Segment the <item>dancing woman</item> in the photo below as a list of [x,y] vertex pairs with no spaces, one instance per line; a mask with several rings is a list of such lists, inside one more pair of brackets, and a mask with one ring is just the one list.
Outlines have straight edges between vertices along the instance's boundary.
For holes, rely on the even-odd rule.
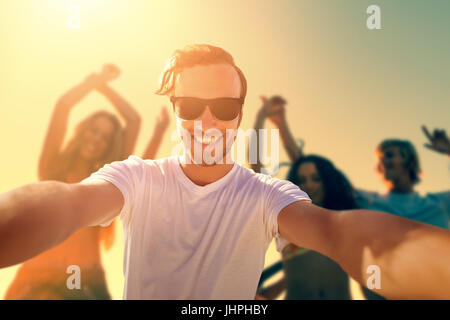
[[[71,183],[80,182],[107,163],[127,158],[133,151],[140,128],[141,119],[135,109],[113,89],[107,83],[120,75],[119,69],[113,65],[105,65],[99,74],[91,74],[82,82],[67,92],[58,100],[53,113],[39,161],[38,175],[40,180],[55,180]],[[100,242],[107,251],[114,243],[114,222],[108,228],[86,227],[78,231],[59,245],[23,263],[6,293],[5,299],[110,299],[101,260]],[[122,126],[117,116],[107,111],[97,111],[80,122],[76,127],[74,134],[64,148],[63,143],[66,133],[69,114],[73,107],[94,89],[106,97],[124,120],[125,126]],[[73,265],[80,267],[81,285],[80,290],[68,290],[66,283],[68,276],[68,267]]]

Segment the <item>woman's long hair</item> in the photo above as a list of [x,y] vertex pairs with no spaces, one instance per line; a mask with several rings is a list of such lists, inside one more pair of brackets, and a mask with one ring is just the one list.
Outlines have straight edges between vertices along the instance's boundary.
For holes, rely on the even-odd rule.
[[[124,133],[121,125],[117,117],[113,114],[107,111],[101,110],[92,114],[83,120],[76,126],[74,135],[67,144],[67,145],[62,152],[58,162],[58,166],[53,171],[52,179],[66,182],[68,174],[71,170],[75,160],[80,156],[80,149],[83,142],[83,135],[86,130],[92,126],[96,119],[100,117],[105,117],[113,123],[114,127],[114,133],[108,148],[102,158],[99,159],[91,164],[91,173],[95,172],[106,164],[116,161],[123,160],[124,156]],[[115,224],[114,221],[110,226],[101,229],[101,234],[100,238],[106,250],[110,249],[115,239],[114,228]]]
[[111,121],[114,126],[114,135],[107,150],[101,159],[99,159],[91,164],[91,173],[96,171],[106,164],[119,160],[122,160],[123,156],[123,131],[119,121],[116,116],[107,111],[101,110],[92,114],[83,120],[76,126],[74,135],[67,144],[60,156],[57,167],[53,171],[54,180],[66,181],[66,175],[70,172],[75,161],[79,156],[80,151],[83,140],[83,135],[86,130],[92,126],[97,118],[104,117]]
[[[314,163],[322,181],[324,192],[324,202],[322,207],[332,210],[340,210],[353,209],[357,208],[354,190],[351,184],[344,174],[334,166],[332,162],[325,158],[317,155],[309,155],[298,158],[290,167],[286,179],[299,186],[300,184],[298,173],[298,170],[302,164],[309,162]],[[258,291],[263,286],[264,282],[283,268],[284,261],[280,261],[263,270],[258,286]],[[279,166],[288,165],[288,163],[283,163]]]
[[322,207],[333,210],[338,210],[353,209],[357,207],[354,195],[354,190],[350,182],[343,173],[334,166],[332,162],[325,158],[317,155],[310,155],[301,157],[295,161],[288,172],[287,179],[297,185],[299,185],[298,169],[299,169],[301,165],[307,162],[311,162],[315,164],[323,184],[324,194],[324,202]]

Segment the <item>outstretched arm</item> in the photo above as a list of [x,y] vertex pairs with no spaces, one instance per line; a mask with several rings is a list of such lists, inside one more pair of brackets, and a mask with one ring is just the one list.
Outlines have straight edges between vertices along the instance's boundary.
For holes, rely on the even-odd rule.
[[164,106],[161,110],[160,114],[157,119],[156,124],[154,128],[153,134],[150,140],[147,145],[146,149],[143,155],[143,159],[155,159],[165,133],[168,127],[170,121],[167,109]]
[[378,266],[381,271],[381,288],[375,291],[381,295],[391,299],[450,299],[450,293],[450,231],[389,214],[370,210],[333,211],[318,207],[308,202],[294,202],[282,210],[278,216],[279,231],[282,237],[297,245],[321,252],[336,261],[347,273],[361,284],[366,286],[368,275],[367,268],[372,265]]
[[84,227],[101,223],[118,215],[124,202],[121,192],[112,184],[105,181],[98,180],[94,182],[89,182],[74,184],[69,184],[53,181],[40,182],[26,185],[0,195],[0,268],[11,266],[22,262],[37,255],[42,252],[57,245],[66,239],[76,231]]
[[71,109],[99,84],[101,80],[97,75],[92,74],[86,78],[83,82],[74,87],[64,94],[57,102],[53,112],[50,124],[47,131],[45,141],[41,153],[39,161],[38,172],[39,180],[49,180],[53,178],[52,168],[54,168],[59,156],[66,132],[67,128],[68,117]]
[[104,81],[96,89],[110,101],[113,106],[125,120],[124,141],[124,158],[126,158],[133,153],[137,138],[140,130],[141,122],[141,118],[139,114],[132,105],[125,100],[122,96],[106,83],[118,77],[121,71],[114,65],[108,64],[104,66],[100,75]]

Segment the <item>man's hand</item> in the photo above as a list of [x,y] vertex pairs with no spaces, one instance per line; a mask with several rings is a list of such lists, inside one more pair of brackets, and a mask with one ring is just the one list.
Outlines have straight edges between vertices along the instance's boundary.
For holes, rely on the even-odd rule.
[[435,129],[431,135],[425,125],[424,126],[423,124],[422,129],[429,141],[429,143],[426,143],[425,146],[426,147],[434,151],[450,156],[450,140],[446,134],[445,130],[441,130]]
[[296,245],[320,252],[334,260],[354,279],[366,287],[369,276],[367,272],[369,267],[374,265],[379,267],[381,271],[381,288],[375,291],[389,299],[450,299],[450,293],[450,240],[450,231],[387,213],[369,210],[358,210],[336,211],[324,209],[304,201],[291,203],[278,214],[278,226],[279,232],[283,238]]

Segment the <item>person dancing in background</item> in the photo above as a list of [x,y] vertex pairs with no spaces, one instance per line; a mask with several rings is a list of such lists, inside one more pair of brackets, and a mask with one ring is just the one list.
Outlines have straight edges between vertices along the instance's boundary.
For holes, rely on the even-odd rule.
[[[420,182],[420,177],[421,169],[418,155],[412,143],[406,140],[394,139],[386,139],[379,144],[376,150],[376,154],[378,159],[377,170],[387,190],[387,194],[380,194],[376,192],[370,192],[362,190],[357,190],[357,202],[361,207],[376,210],[381,210],[407,218],[439,227],[448,229],[450,225],[450,190],[436,193],[429,193],[424,196],[419,195],[414,189],[415,185]],[[421,127],[429,140],[430,144],[425,144],[428,148],[446,155],[450,157],[450,141],[444,130],[434,130],[433,135],[430,134],[425,126]]]
[[[359,189],[355,190],[354,196],[357,206],[361,208],[381,211],[443,228],[449,229],[450,221],[450,191],[428,194],[422,197],[414,190],[414,186],[420,181],[419,175],[421,171],[418,155],[412,143],[406,140],[394,139],[386,139],[380,143],[376,151],[378,159],[377,170],[387,188],[387,193],[382,195],[375,192],[369,192]],[[263,113],[279,130],[282,142],[291,161],[295,160],[304,156],[302,149],[298,145],[292,135],[286,121],[285,110],[286,101],[280,97],[274,97],[271,102],[264,98],[264,102],[268,102]],[[444,130],[434,130],[432,135],[424,125],[422,129],[429,141],[425,146],[432,150],[450,157],[450,141]],[[362,286],[363,294],[369,299],[384,299],[384,298]],[[259,119],[256,123],[257,128],[262,127],[263,122]],[[254,168],[260,171],[260,163]]]
[[[325,300],[329,299],[347,300],[351,299],[348,276],[336,262],[317,252],[298,247],[293,244],[288,244],[282,251],[282,263],[281,261],[263,271],[262,279],[266,280],[270,275],[283,269],[284,277],[275,283],[265,288],[260,288],[257,298],[274,299],[287,289],[285,300]],[[297,185],[309,195],[313,204],[329,209],[340,210],[357,208],[353,193],[353,187],[343,173],[336,168],[329,160],[317,155],[299,156],[303,151],[299,148],[293,148],[292,151],[297,159],[291,166],[286,179]],[[263,104],[258,113],[255,126],[257,130],[262,128],[266,118],[270,119],[272,123],[280,124],[284,122],[283,128],[287,128],[286,118],[278,111],[286,102],[281,96],[275,96],[268,99],[262,97]],[[288,129],[281,137],[285,139],[293,139]],[[259,162],[251,165],[254,171],[260,171],[261,165]]]
[[[58,101],[54,110],[40,158],[38,173],[39,180],[54,180],[70,183],[80,182],[107,163],[126,158],[133,152],[140,128],[141,118],[134,108],[107,84],[121,73],[115,65],[105,65],[99,74],[91,74],[84,81],[67,92]],[[110,299],[101,260],[100,244],[102,240],[105,250],[110,249],[114,241],[114,223],[107,228],[95,227],[87,227],[78,231],[59,245],[23,263],[6,293],[5,299]],[[64,149],[62,147],[67,128],[69,113],[74,106],[94,89],[107,98],[125,121],[124,129],[115,115],[106,111],[96,111],[78,124],[75,133]],[[71,265],[78,265],[81,271],[81,290],[70,290],[66,287],[67,269]]]
[[[285,300],[350,300],[349,277],[336,262],[317,252],[299,247],[289,243],[282,251],[282,264],[284,272],[284,278],[267,288],[261,290],[259,294],[269,299],[275,299],[283,290],[287,289]],[[329,160],[317,155],[308,155],[298,159],[290,168],[287,179],[297,185],[308,193],[313,203],[324,208],[335,210],[353,209],[357,208],[352,192],[353,188],[348,180]]]
[[[386,139],[380,143],[376,150],[378,160],[377,169],[387,189],[387,193],[383,195],[358,189],[355,196],[358,204],[362,208],[382,211],[439,227],[448,229],[450,220],[450,190],[437,193],[430,193],[423,197],[414,190],[414,186],[421,181],[419,177],[421,170],[418,155],[412,143],[406,140],[394,139]],[[303,156],[302,151],[294,139],[285,119],[285,102],[283,98],[284,103],[275,103],[270,111],[266,112],[267,116],[279,130],[281,139],[291,162],[295,162],[297,158]],[[432,135],[424,125],[422,129],[429,141],[425,146],[431,150],[450,157],[450,140],[447,136],[445,130],[434,130]],[[261,121],[257,121],[257,126],[261,126]]]

